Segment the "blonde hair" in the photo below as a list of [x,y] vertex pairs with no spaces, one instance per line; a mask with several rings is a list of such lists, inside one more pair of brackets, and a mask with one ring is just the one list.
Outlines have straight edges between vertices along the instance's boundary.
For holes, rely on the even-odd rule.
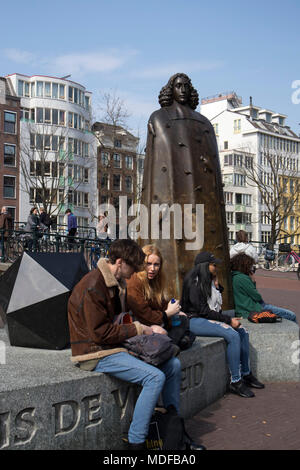
[[157,275],[154,279],[149,280],[148,278],[146,268],[142,271],[137,273],[138,278],[140,279],[143,285],[144,293],[146,299],[149,300],[156,301],[160,306],[164,300],[167,300],[165,290],[165,277],[163,269],[163,259],[161,253],[158,248],[154,245],[145,245],[142,249],[146,256],[145,259],[145,267],[147,262],[150,255],[157,255],[160,259],[160,268]]

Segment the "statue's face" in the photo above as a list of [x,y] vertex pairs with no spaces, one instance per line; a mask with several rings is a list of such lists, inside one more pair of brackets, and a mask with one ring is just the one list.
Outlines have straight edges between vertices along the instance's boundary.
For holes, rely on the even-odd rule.
[[190,87],[189,83],[187,79],[183,77],[178,77],[175,81],[173,85],[173,96],[176,101],[181,104],[186,104],[188,101],[190,97]]

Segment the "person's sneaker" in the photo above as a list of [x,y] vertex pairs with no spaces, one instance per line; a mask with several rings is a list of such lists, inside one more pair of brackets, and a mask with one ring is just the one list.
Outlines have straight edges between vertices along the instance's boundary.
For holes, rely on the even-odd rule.
[[247,375],[242,377],[243,382],[244,382],[247,387],[251,387],[259,389],[263,389],[265,387],[263,383],[259,382],[255,376],[251,373]]
[[255,395],[243,382],[242,380],[239,381],[234,383],[230,383],[230,390],[231,392],[239,395],[239,396],[247,398],[254,397]]

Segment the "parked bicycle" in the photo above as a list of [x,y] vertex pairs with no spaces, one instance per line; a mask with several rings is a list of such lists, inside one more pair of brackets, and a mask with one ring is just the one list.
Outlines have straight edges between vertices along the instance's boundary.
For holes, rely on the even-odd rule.
[[[283,272],[294,271],[296,270],[298,279],[300,280],[300,257],[298,252],[298,254],[293,250],[291,248],[290,244],[283,244],[279,246],[279,251],[283,253],[278,256],[278,269]],[[300,245],[297,245],[299,250],[300,249]]]

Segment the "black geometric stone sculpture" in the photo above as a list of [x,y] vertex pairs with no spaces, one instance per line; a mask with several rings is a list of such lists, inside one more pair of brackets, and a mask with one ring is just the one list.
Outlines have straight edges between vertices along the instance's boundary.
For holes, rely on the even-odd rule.
[[69,347],[70,342],[67,313],[67,304],[72,289],[89,270],[82,253],[42,253],[24,252],[0,278],[0,302],[3,320],[8,331],[10,345],[23,347],[60,350]]

